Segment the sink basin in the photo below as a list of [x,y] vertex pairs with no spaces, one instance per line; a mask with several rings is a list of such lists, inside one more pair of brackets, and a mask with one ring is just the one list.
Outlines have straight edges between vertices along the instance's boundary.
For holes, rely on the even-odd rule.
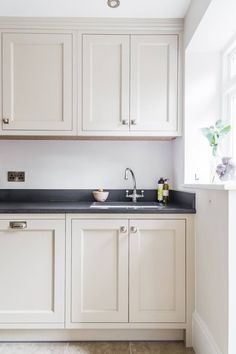
[[142,209],[162,209],[166,207],[158,203],[152,202],[142,202],[144,203],[139,202],[135,203],[131,202],[94,202],[90,207],[90,208],[99,209]]

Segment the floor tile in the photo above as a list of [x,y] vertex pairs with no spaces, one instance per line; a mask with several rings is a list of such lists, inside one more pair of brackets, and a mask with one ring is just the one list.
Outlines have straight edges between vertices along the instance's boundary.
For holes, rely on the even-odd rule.
[[131,354],[194,354],[194,351],[191,349],[186,349],[183,343],[181,342],[133,342],[130,344],[131,348]]
[[130,354],[130,346],[129,342],[111,342],[110,345],[110,354]]
[[109,342],[73,342],[75,343],[70,343],[68,347],[67,346],[66,354],[110,354],[110,346]]
[[0,343],[0,354],[31,354],[32,352],[32,344],[30,343]]
[[194,354],[193,349],[186,349],[182,342],[112,342],[73,342],[69,343],[0,343],[0,354]]
[[32,349],[31,354],[65,354],[66,350],[68,346],[68,343],[33,343],[32,345]]
[[148,342],[131,342],[130,344],[130,348],[131,354],[151,354],[152,352],[156,354],[161,354],[161,352],[160,343]]

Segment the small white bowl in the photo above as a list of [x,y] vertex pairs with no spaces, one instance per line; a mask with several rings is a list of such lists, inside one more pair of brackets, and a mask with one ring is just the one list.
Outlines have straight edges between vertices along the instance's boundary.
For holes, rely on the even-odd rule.
[[107,199],[109,195],[109,192],[101,191],[103,192],[99,191],[94,191],[92,192],[93,194],[94,199],[98,202],[105,202]]

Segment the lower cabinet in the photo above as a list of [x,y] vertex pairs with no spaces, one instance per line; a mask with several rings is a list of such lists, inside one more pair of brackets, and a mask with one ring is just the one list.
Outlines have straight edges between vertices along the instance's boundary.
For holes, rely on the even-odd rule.
[[65,281],[65,220],[43,219],[25,219],[21,216],[15,214],[14,219],[0,219],[0,281],[1,285],[0,296],[0,327],[4,329],[4,325],[13,325],[14,328],[20,328],[28,323],[28,328],[44,328],[46,324],[52,323],[55,328],[59,324],[64,324],[64,303]]
[[72,225],[71,240],[69,252],[72,256],[71,263],[71,323],[88,322],[128,322],[128,220],[72,220]]
[[185,322],[185,295],[186,291],[185,282],[185,272],[186,268],[185,261],[185,220],[129,219],[77,219],[72,217],[70,221],[70,227],[67,252],[72,255],[68,271],[68,284],[67,293],[70,298],[67,313],[69,317],[67,324],[75,329],[77,323],[79,328],[83,322],[89,323],[104,322],[110,323],[114,322],[131,323],[170,323]]
[[130,322],[185,322],[185,221],[181,220],[131,220],[130,247],[130,281],[129,292],[130,296],[129,300],[130,318]]
[[192,294],[190,286],[192,282],[190,254],[192,241],[186,241],[186,233],[190,224],[187,219],[162,217],[164,219],[144,216],[143,219],[130,215],[119,217],[115,216],[97,215],[91,217],[71,214],[66,216],[54,215],[32,215],[12,215],[8,217],[0,216],[0,329],[29,329],[64,328],[68,329],[99,328],[127,328],[131,329],[144,328],[189,328],[189,339],[191,332]]

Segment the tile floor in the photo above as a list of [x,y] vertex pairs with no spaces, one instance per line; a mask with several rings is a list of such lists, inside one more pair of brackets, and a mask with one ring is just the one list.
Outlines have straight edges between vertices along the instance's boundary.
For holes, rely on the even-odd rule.
[[0,354],[194,354],[193,349],[186,349],[181,342],[133,342],[99,342],[95,343],[91,342],[73,342],[71,343],[0,343]]

